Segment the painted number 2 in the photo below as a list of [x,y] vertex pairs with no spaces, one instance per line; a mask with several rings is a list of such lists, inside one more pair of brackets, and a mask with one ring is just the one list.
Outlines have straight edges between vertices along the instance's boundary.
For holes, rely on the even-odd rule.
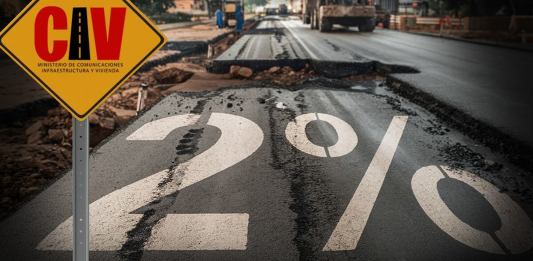
[[[254,153],[263,142],[263,133],[258,125],[243,117],[228,114],[212,113],[207,124],[220,129],[221,135],[217,142],[207,150],[172,170],[166,169],[115,191],[90,204],[90,250],[95,251],[119,251],[127,239],[127,234],[142,218],[142,214],[129,214],[133,211],[214,175],[238,163]],[[230,213],[228,214],[169,214],[156,225],[152,231],[152,236],[144,248],[148,250],[242,250],[246,248],[248,227],[248,213]],[[188,114],[165,118],[145,124],[126,139],[131,141],[150,140],[162,140],[174,130],[195,124],[201,115]],[[72,217],[60,225],[36,247],[41,250],[70,250],[72,242]],[[173,182],[167,182],[162,192],[158,186],[171,175]]]

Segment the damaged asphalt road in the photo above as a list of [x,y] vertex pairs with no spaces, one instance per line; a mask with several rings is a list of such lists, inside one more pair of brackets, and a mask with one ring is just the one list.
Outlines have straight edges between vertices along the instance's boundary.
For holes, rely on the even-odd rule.
[[[458,107],[468,103],[478,112],[490,114],[492,109],[483,107],[485,103],[502,110],[493,113],[495,121],[515,119],[504,117],[510,106],[524,107],[522,98],[518,103],[506,103],[493,89],[502,82],[483,78],[498,69],[472,66],[481,52],[471,52],[473,56],[453,54],[440,39],[426,38],[422,42],[442,47],[435,53],[414,44],[420,37],[379,30],[373,35],[341,29],[327,35],[311,31],[294,20],[266,19],[250,30],[214,61],[212,71],[226,72],[231,64],[251,67],[249,86],[209,92],[173,93],[118,131],[90,155],[91,260],[471,260],[520,260],[533,258],[533,182],[531,173],[508,161],[510,155],[493,152],[478,140],[467,137],[455,125],[441,120],[429,111],[395,94],[399,78],[403,84],[419,84],[438,99],[447,82],[460,92],[446,91],[461,98],[447,97],[451,105]],[[71,176],[69,172],[10,217],[0,222],[0,237],[11,239],[0,243],[0,249],[7,260],[71,260]],[[471,101],[470,93],[479,86],[488,86],[479,100]],[[285,86],[275,81],[291,74],[297,80]],[[483,57],[483,64],[494,64],[491,57]],[[521,134],[528,126],[524,125],[513,134]],[[522,89],[518,78],[510,82]],[[483,79],[470,86],[466,83],[474,79]],[[527,110],[522,110],[517,116],[527,116]],[[453,42],[456,51],[463,44]],[[269,74],[273,65],[278,72]],[[378,73],[388,73],[386,80]]]
[[[358,258],[365,260],[503,260],[508,258],[525,259],[532,257],[533,182],[530,175],[445,124],[423,109],[395,95],[381,82],[370,81],[338,85],[317,77],[289,90],[256,86],[212,92],[172,94],[137,119],[92,153],[90,158],[91,260],[346,260]],[[0,243],[0,249],[5,260],[70,260],[71,175],[67,174],[12,216],[0,223],[0,237],[11,239]],[[464,229],[454,231],[438,217],[454,217],[480,233],[473,236]],[[519,206],[502,214],[500,204],[490,201],[463,180],[481,185],[483,192],[504,201],[506,206]],[[449,212],[439,215],[435,210],[438,202],[444,202]],[[443,175],[436,184],[428,178]],[[362,224],[362,230],[351,229],[353,224]],[[349,239],[356,235],[355,244]],[[456,173],[442,166],[450,166]]]

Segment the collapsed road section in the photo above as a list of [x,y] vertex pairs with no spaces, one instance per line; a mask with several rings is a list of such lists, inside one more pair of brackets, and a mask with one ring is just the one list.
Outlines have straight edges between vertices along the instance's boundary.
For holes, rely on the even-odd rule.
[[[292,33],[292,31],[286,24],[287,21],[294,22],[291,18],[267,18],[258,23],[256,28],[247,32],[225,52],[215,59],[210,70],[217,73],[225,73],[229,71],[231,65],[235,65],[247,67],[257,71],[266,70],[274,66],[288,66],[296,70],[299,70],[309,65],[317,72],[327,77],[335,78],[344,77],[356,74],[372,73],[377,71],[389,73],[416,73],[419,71],[413,67],[396,64],[386,64],[376,60],[370,59],[353,52],[346,53],[339,57],[337,55],[324,58],[318,57],[303,44],[297,34]],[[329,46],[325,50],[331,49],[335,52],[341,51],[339,47],[326,39],[323,40]]]

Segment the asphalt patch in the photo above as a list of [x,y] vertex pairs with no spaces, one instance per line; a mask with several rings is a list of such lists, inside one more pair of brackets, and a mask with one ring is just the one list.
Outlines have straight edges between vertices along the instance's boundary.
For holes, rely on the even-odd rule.
[[424,128],[423,130],[430,134],[435,135],[441,135],[439,136],[445,135],[451,131],[446,127],[439,123],[432,120],[428,120],[428,124],[429,122],[430,126]]
[[438,100],[431,95],[421,91],[417,88],[398,79],[392,76],[388,76],[386,82],[387,86],[395,93],[424,108],[452,127],[457,129],[470,138],[477,141],[495,151],[502,153],[510,162],[519,166],[529,171],[533,171],[533,161],[530,160],[533,156],[533,149],[522,142],[481,121],[480,121],[465,113],[449,105]]
[[441,152],[440,156],[444,158],[446,162],[451,168],[458,169],[472,168],[493,173],[502,170],[503,165],[499,163],[486,160],[483,155],[474,151],[467,146],[460,143],[456,143],[451,145],[447,145],[441,148]]

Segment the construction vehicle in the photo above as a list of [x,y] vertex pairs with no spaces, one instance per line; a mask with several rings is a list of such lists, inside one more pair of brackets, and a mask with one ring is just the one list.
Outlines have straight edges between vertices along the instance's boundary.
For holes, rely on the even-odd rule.
[[222,0],[222,10],[224,14],[224,22],[225,26],[229,26],[229,20],[235,20],[235,15],[237,8],[241,8],[242,13],[244,14],[244,0]]
[[303,19],[304,24],[311,24],[311,29],[318,29],[322,32],[327,32],[332,30],[335,23],[346,27],[357,26],[360,32],[370,32],[374,31],[376,24],[376,10],[372,0],[303,0],[302,21]]

